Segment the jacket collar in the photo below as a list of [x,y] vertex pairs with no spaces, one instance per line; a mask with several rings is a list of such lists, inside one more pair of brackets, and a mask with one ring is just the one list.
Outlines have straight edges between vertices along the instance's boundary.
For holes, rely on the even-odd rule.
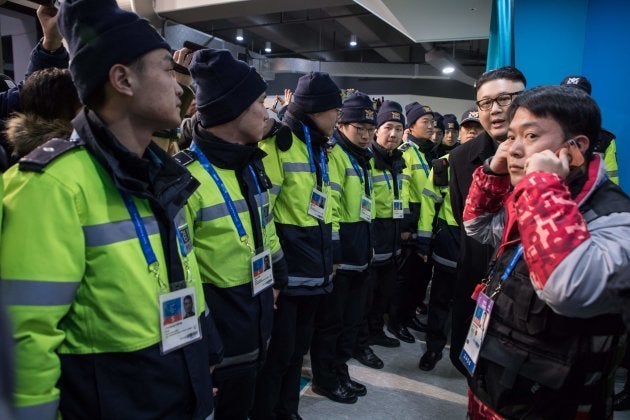
[[484,131],[475,138],[461,145],[460,149],[465,150],[467,149],[467,159],[471,162],[481,164],[486,159],[494,155],[498,147],[496,142]]
[[372,157],[372,153],[369,148],[363,149],[355,145],[351,142],[347,138],[342,132],[336,129],[334,134],[334,138],[338,141],[335,143],[345,151],[353,156],[361,166],[367,164]]
[[250,145],[245,145],[230,143],[216,136],[202,128],[200,124],[196,124],[194,131],[194,141],[211,163],[223,169],[241,169],[253,162],[260,161],[266,154],[254,144]]
[[311,140],[313,147],[324,147],[328,142],[328,138],[324,136],[306,114],[301,115],[297,113],[297,111],[292,112],[290,111],[286,111],[283,121],[300,140],[305,143],[306,139],[302,123],[307,126],[308,126]]
[[171,205],[181,208],[191,194],[195,191],[199,184],[186,169],[178,164],[165,152],[152,142],[147,149],[143,157],[139,157],[131,152],[121,144],[98,116],[92,111],[84,108],[72,122],[80,138],[85,142],[85,147],[103,167],[110,176],[117,189],[141,198],[148,199],[155,202],[165,209]]

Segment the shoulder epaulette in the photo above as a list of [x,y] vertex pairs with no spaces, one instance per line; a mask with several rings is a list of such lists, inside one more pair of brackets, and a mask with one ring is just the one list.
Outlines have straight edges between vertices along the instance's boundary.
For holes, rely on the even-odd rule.
[[22,171],[43,172],[45,167],[56,158],[73,149],[83,146],[85,144],[81,139],[71,140],[59,138],[54,138],[39,146],[19,160],[19,169]]
[[402,153],[403,152],[412,147],[411,143],[409,142],[403,142],[399,147],[398,145],[398,151],[399,149]]
[[196,157],[191,151],[187,150],[183,150],[172,156],[174,157],[172,158],[182,166],[186,166],[196,160]]
[[293,141],[293,136],[290,128],[286,125],[282,125],[276,132],[275,137],[276,135],[276,144],[279,149],[284,152],[290,149]]

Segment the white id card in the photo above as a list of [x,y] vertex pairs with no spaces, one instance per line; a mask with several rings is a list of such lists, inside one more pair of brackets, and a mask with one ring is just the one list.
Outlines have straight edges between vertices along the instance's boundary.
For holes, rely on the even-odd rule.
[[460,360],[467,369],[470,375],[472,376],[476,368],[482,343],[486,334],[494,302],[485,293],[481,292],[477,299],[477,303],[471,323],[468,334],[465,341],[464,346],[460,354]]
[[403,204],[402,200],[398,199],[394,199],[392,204],[393,208],[393,219],[404,219]]
[[325,210],[327,199],[327,195],[315,188],[312,191],[308,209],[308,214],[320,220],[324,220]]
[[159,296],[161,343],[161,352],[164,354],[199,340],[202,338],[198,317],[196,313],[196,299],[195,288],[190,287],[167,293]]
[[363,194],[361,201],[360,218],[365,221],[370,222],[371,220],[371,216],[372,200],[368,197],[364,195]]
[[274,282],[272,266],[271,254],[269,250],[265,250],[260,253],[255,255],[251,260],[252,278],[252,296],[255,296],[266,289],[272,286]]

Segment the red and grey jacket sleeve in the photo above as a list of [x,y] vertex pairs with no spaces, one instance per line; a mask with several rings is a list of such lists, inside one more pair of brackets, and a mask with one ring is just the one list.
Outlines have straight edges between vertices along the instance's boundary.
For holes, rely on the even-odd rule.
[[508,175],[496,175],[488,174],[483,171],[483,167],[478,167],[473,174],[473,178],[467,199],[464,207],[463,218],[464,225],[467,235],[482,243],[497,246],[500,242],[503,232],[505,224],[505,211],[503,205],[504,201],[510,192],[510,179]]
[[587,223],[562,179],[556,174],[537,172],[527,175],[516,188],[514,194],[517,221],[524,248],[524,257],[529,268],[531,281],[539,297],[555,311],[563,315],[575,317],[590,317],[615,311],[605,290],[608,278],[630,264],[630,213],[613,213],[595,218]]

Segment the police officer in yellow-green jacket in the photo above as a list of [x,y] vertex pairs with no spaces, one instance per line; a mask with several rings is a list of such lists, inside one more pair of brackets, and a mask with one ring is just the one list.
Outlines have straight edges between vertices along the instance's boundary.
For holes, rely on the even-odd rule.
[[[602,128],[593,151],[601,155],[605,163],[609,179],[616,184],[619,185],[618,165],[616,153],[616,137],[614,133]],[[592,87],[590,81],[585,76],[577,75],[571,75],[565,77],[560,84],[561,85],[580,89],[591,95]]]
[[373,352],[369,346],[374,345],[389,347],[399,346],[400,342],[396,339],[386,336],[383,330],[384,324],[384,316],[390,302],[398,266],[397,259],[401,252],[400,245],[400,229],[405,213],[408,209],[408,195],[405,191],[406,184],[403,180],[403,170],[405,166],[401,151],[397,149],[401,143],[405,120],[402,108],[397,102],[385,100],[381,106],[376,117],[377,129],[375,139],[370,143],[374,161],[372,172],[373,185],[374,215],[372,226],[374,249],[374,257],[370,272],[371,292],[368,298],[366,315],[358,336],[354,357],[363,364],[375,368],[383,368],[383,363]]
[[366,387],[350,378],[347,363],[354,350],[359,324],[363,318],[369,286],[369,267],[373,253],[371,229],[371,221],[374,211],[371,172],[371,152],[369,148],[375,129],[375,114],[371,97],[356,91],[344,101],[334,137],[337,142],[329,154],[329,164],[332,190],[333,208],[333,261],[337,268],[333,280],[334,285],[332,293],[324,296],[317,312],[311,353],[311,365],[313,373],[313,391],[337,402],[352,403],[357,402],[357,397],[367,395]]
[[[152,132],[179,124],[179,97],[182,92],[172,74],[173,63],[168,45],[145,20],[132,13],[120,10],[113,0],[85,1],[62,1],[59,13],[59,27],[70,48],[72,75],[85,108],[72,122],[75,130],[70,140],[53,140],[39,147],[4,174],[5,190],[0,269],[2,293],[12,321],[16,348],[16,375],[15,398],[17,419],[93,418],[132,418],[199,419],[211,417],[213,410],[209,365],[220,362],[220,353],[211,358],[211,344],[220,343],[204,301],[198,267],[192,245],[191,222],[184,209],[185,201],[199,185],[190,174],[150,141]],[[86,26],[91,29],[89,41],[83,37]]]
[[331,189],[326,150],[328,141],[333,132],[341,103],[341,92],[327,73],[312,72],[300,78],[283,120],[290,130],[279,130],[275,136],[260,142],[260,148],[268,154],[263,160],[265,170],[272,182],[272,204],[275,227],[283,249],[288,267],[288,287],[279,295],[267,360],[258,378],[255,402],[250,419],[285,418],[298,418],[301,367],[304,354],[308,351],[312,335],[314,318],[321,296],[332,291],[332,220]]
[[[424,186],[421,205],[421,214],[419,219],[417,236],[418,254],[424,259],[432,258],[434,267],[429,299],[426,332],[426,351],[419,361],[420,370],[431,371],[442,357],[442,352],[447,342],[447,327],[457,274],[457,263],[460,252],[461,231],[452,211],[449,186],[450,174],[448,154],[432,161],[432,168],[428,179]],[[480,126],[478,110],[474,108],[465,112],[462,116],[458,136],[462,145],[475,137],[470,134],[474,125]],[[445,126],[449,125],[453,117],[445,116]]]
[[434,156],[434,151],[437,146],[430,140],[434,130],[434,112],[429,106],[414,102],[406,106],[406,118],[409,131],[405,142],[399,147],[402,151],[406,166],[404,172],[409,178],[409,212],[405,217],[401,227],[402,245],[402,256],[390,309],[387,330],[400,340],[409,343],[416,342],[414,337],[407,328],[423,331],[416,316],[416,308],[423,302],[427,286],[430,280],[432,269],[431,264],[419,258],[415,251],[416,247],[415,239],[418,221],[420,216],[422,191],[430,171],[430,163]]
[[264,103],[267,85],[256,71],[243,62],[235,60],[228,50],[203,49],[194,53],[190,67],[191,73],[197,86],[196,97],[199,122],[193,127],[193,140],[190,149],[175,156],[202,185],[189,199],[187,207],[190,216],[194,221],[194,241],[207,303],[213,309],[215,323],[223,341],[224,358],[213,372],[213,382],[218,391],[215,401],[215,419],[246,419],[253,403],[257,373],[265,359],[272,328],[274,297],[287,283],[287,268],[269,211],[269,191],[271,184],[263,169],[262,160],[265,153],[256,146],[262,137],[268,115]]

